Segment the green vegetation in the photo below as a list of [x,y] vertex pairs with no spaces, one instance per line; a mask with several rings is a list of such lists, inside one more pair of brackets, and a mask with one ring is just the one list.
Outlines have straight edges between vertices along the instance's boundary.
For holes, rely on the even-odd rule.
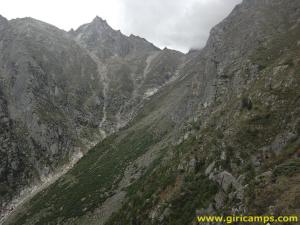
[[300,159],[291,159],[287,161],[286,162],[275,167],[273,174],[275,177],[280,176],[292,176],[293,174],[300,173]]
[[89,211],[91,211],[98,207],[108,196],[112,194],[111,189],[113,185],[117,183],[129,162],[141,155],[152,145],[158,141],[163,137],[158,137],[146,130],[131,130],[124,138],[116,142],[116,136],[112,136],[101,143],[89,151],[75,167],[57,182],[44,191],[40,193],[32,199],[28,205],[29,209],[27,214],[20,217],[14,224],[23,224],[31,215],[40,214],[40,219],[34,224],[38,225],[51,224],[56,224],[58,220],[64,221],[69,218],[74,217],[79,217]]
[[[216,211],[223,212],[242,206],[255,212],[264,213],[269,206],[284,193],[286,178],[294,179],[287,188],[294,188],[299,173],[300,161],[294,155],[299,149],[299,133],[300,129],[299,116],[299,79],[295,78],[295,71],[300,71],[299,62],[295,61],[297,51],[292,51],[299,31],[293,30],[289,38],[292,44],[280,37],[267,43],[264,47],[255,50],[250,58],[251,66],[258,65],[258,70],[254,76],[247,80],[247,86],[240,86],[219,101],[212,104],[202,111],[195,111],[200,114],[197,122],[186,122],[185,118],[179,118],[190,110],[188,103],[181,108],[173,106],[193,96],[182,91],[192,86],[187,79],[169,86],[150,99],[140,111],[137,117],[118,133],[109,137],[87,153],[71,171],[50,187],[36,196],[26,205],[28,209],[12,224],[19,225],[29,222],[39,225],[65,223],[70,218],[77,219],[88,212],[92,212],[102,204],[106,199],[114,194],[127,166],[150,149],[158,148],[159,152],[156,158],[141,177],[123,190],[127,192],[126,200],[121,209],[113,214],[107,225],[132,224],[154,224],[185,225],[194,220],[196,209],[206,209],[221,188],[204,174],[206,167],[214,162],[212,177],[222,172],[228,172],[243,190],[242,197],[236,197],[238,189],[231,182],[226,194],[224,202]],[[248,59],[240,65],[244,77],[250,77]],[[185,141],[178,145],[170,144],[175,136]],[[266,176],[265,182],[257,182],[256,178],[266,172]],[[280,50],[285,46],[291,51],[281,56]],[[296,208],[284,202],[282,208]],[[297,138],[290,138],[287,132],[296,134]],[[130,93],[130,85],[123,90]],[[127,80],[128,76],[124,74],[122,82]],[[227,78],[232,79],[231,73]],[[116,83],[114,88],[120,87]]]
[[[197,209],[206,208],[214,195],[217,191],[217,186],[205,176],[203,174],[204,167],[201,164],[196,171],[191,174],[179,171],[178,166],[184,156],[190,153],[191,148],[195,147],[197,142],[194,136],[173,149],[167,148],[161,152],[168,152],[173,151],[174,155],[171,160],[166,161],[162,158],[155,161],[144,176],[128,188],[128,201],[119,212],[114,214],[107,224],[109,225],[118,224],[131,224],[131,222],[147,224],[155,224],[163,220],[165,224],[176,225],[182,225],[189,224],[195,217],[195,212]],[[156,211],[158,212],[157,216],[148,217]],[[161,219],[160,215],[164,215]],[[156,208],[158,204],[160,207]]]
[[198,176],[191,176],[186,178],[184,186],[183,191],[180,195],[175,197],[175,199],[171,201],[171,215],[167,219],[167,224],[176,225],[186,225],[191,223],[195,218],[196,210],[204,209],[208,207],[212,200],[212,197],[217,193],[218,189],[217,185],[211,181],[205,176],[202,175]]

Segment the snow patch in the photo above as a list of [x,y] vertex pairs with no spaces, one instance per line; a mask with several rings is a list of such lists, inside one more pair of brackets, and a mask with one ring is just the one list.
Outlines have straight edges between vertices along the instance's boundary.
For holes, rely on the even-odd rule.
[[144,94],[144,98],[148,98],[153,95],[158,91],[158,88],[151,88],[147,90],[146,91]]

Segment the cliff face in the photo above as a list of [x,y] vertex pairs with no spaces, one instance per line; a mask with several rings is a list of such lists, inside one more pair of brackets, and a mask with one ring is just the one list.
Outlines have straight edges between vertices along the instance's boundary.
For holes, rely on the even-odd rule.
[[[6,204],[26,187],[36,185],[51,175],[57,172],[84,153],[92,146],[108,134],[112,133],[127,124],[146,98],[153,94],[151,90],[157,91],[173,76],[177,65],[183,57],[181,53],[169,50],[161,51],[145,40],[134,36],[127,37],[119,32],[113,30],[106,24],[102,27],[104,22],[97,18],[90,24],[85,25],[75,32],[79,35],[84,29],[86,45],[79,38],[45,23],[30,18],[18,19],[9,21],[1,16],[0,21],[0,80],[1,102],[1,151],[0,174],[1,204],[3,209],[7,208]],[[90,50],[92,46],[97,46],[96,51],[110,51],[105,60],[96,53]],[[120,49],[114,45],[102,45],[97,42],[102,38],[106,38],[105,43],[111,41],[120,43]],[[160,58],[161,67],[153,68],[152,60]],[[127,55],[122,53],[124,44],[130,51]],[[152,80],[159,75],[159,70],[166,74],[159,79]]]
[[102,104],[100,100],[102,96],[102,85],[98,77],[97,67],[88,54],[73,41],[69,39],[65,33],[52,26],[32,19],[27,18],[9,21],[5,21],[5,25],[0,32],[1,38],[0,62],[1,66],[0,81],[1,97],[4,101],[0,108],[3,112],[2,119],[10,126],[1,136],[1,191],[1,204],[3,204],[18,192],[20,188],[31,184],[48,175],[58,167],[69,161],[74,153],[84,150],[93,138],[93,136],[86,138],[83,133],[91,129],[97,130],[97,122],[102,116]]
[[[300,36],[300,2],[296,0],[287,1],[277,0],[244,0],[225,20],[212,29],[207,45],[201,51],[193,51],[186,55],[167,49],[160,51],[148,43],[141,46],[131,43],[145,43],[140,38],[124,36],[108,27],[104,20],[99,18],[71,33],[65,34],[68,40],[82,50],[95,66],[95,75],[99,80],[102,107],[97,117],[99,136],[115,132],[90,150],[66,175],[24,204],[9,217],[5,224],[184,224],[196,224],[195,215],[246,213],[258,215],[299,214],[299,184],[300,110],[299,106]],[[1,122],[8,140],[15,138],[11,127],[15,122],[3,118]],[[2,91],[0,97],[3,115],[9,115],[9,98]],[[96,31],[109,30],[99,38]],[[85,110],[90,115],[95,115],[93,111]],[[13,23],[2,19],[4,24]]]
[[135,113],[142,103],[144,99],[149,97],[173,78],[177,75],[176,73],[179,66],[184,60],[184,55],[176,51],[166,49],[162,51],[144,39],[137,36],[131,35],[128,37],[124,35],[119,31],[113,30],[103,19],[96,17],[91,23],[83,25],[75,31],[69,32],[71,36],[79,45],[88,50],[93,59],[97,62],[104,86],[103,95],[104,106],[103,111],[104,117],[100,125],[100,129],[106,134],[111,134],[117,129],[124,126],[130,119],[134,117]]

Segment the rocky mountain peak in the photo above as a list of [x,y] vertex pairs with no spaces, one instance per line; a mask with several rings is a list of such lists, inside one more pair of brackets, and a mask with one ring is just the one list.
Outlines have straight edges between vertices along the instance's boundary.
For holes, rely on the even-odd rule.
[[101,59],[107,59],[113,56],[118,56],[123,57],[135,52],[145,52],[159,50],[153,44],[144,39],[137,36],[131,35],[129,37],[121,33],[120,30],[115,30],[109,26],[109,24],[99,16],[96,16],[91,23],[86,24],[81,26],[75,32],[70,30],[69,34],[74,37],[77,42],[83,46],[87,48],[94,53]]
[[95,31],[102,32],[104,30],[114,30],[108,25],[107,21],[98,16],[97,15],[89,25],[90,28],[95,29]]
[[96,16],[93,20],[92,22],[95,23],[103,23],[107,24],[106,20],[105,20],[98,16]]
[[8,24],[8,20],[4,17],[1,15],[0,16],[0,30],[1,30]]
[[7,19],[0,14],[0,22],[5,21],[7,21]]
[[75,31],[78,35],[78,33],[84,33],[88,35],[92,35],[99,38],[105,39],[110,36],[116,35],[117,32],[110,27],[107,22],[100,17],[98,16],[97,16],[89,23],[81,26]]

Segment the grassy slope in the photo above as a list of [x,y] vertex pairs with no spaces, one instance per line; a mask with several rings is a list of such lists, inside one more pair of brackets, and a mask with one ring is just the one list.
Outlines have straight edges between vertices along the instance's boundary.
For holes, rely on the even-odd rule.
[[[59,221],[65,221],[70,218],[80,216],[95,209],[100,206],[103,201],[113,194],[112,189],[116,187],[121,178],[124,171],[128,164],[146,152],[150,147],[156,145],[159,141],[167,142],[167,135],[172,129],[173,123],[159,112],[155,112],[156,116],[148,116],[140,117],[131,125],[119,132],[118,135],[113,135],[89,151],[79,162],[73,169],[44,191],[40,193],[24,205],[24,209],[18,212],[18,214],[7,222],[11,224],[55,224]],[[83,203],[82,199],[85,199]]]
[[[266,213],[266,207],[273,203],[269,199],[293,199],[280,206],[288,212],[294,212],[297,208],[297,183],[299,179],[299,159],[292,159],[299,147],[299,109],[300,85],[299,74],[300,70],[298,37],[300,29],[296,29],[288,34],[276,39],[263,49],[258,49],[250,60],[254,63],[262,66],[259,76],[243,92],[241,96],[233,96],[229,102],[214,106],[209,118],[200,118],[194,135],[178,146],[169,146],[161,150],[164,154],[154,162],[142,177],[128,188],[128,200],[120,211],[113,216],[107,224],[155,224],[157,219],[152,220],[149,215],[156,210],[159,215],[165,214],[163,220],[165,224],[187,224],[194,219],[196,209],[206,208],[219,188],[204,175],[204,170],[214,159],[221,170],[227,170],[236,176],[243,174],[246,178],[243,184],[248,184],[243,203],[251,212]],[[172,108],[172,98],[180,97],[182,84],[157,96],[158,101],[150,100],[136,120],[119,133],[109,138],[94,148],[66,175],[46,190],[35,197],[28,203],[22,212],[14,218],[10,224],[57,224],[57,221],[64,221],[72,217],[78,217],[98,207],[105,199],[104,192],[110,194],[111,188],[120,178],[127,164],[142,154],[158,142],[166,140],[174,124],[161,114]],[[259,168],[254,169],[250,159],[262,153],[260,148],[270,145],[278,134],[292,130],[298,135],[288,142],[277,155],[273,154],[269,158],[265,159]],[[257,175],[269,170],[273,173],[274,179],[262,188],[261,183],[257,184],[254,179]],[[196,167],[192,170],[187,167],[180,169],[180,165],[193,158],[197,159]],[[241,107],[242,98],[250,98],[252,102],[251,109]],[[223,212],[230,209],[238,203],[228,200],[223,207]],[[282,192],[282,182],[288,184],[287,189],[294,192]],[[227,153],[226,159],[219,159],[223,150]],[[264,201],[264,193],[269,194],[268,201]],[[283,55],[280,49],[286,49]]]
[[[172,156],[157,167],[150,171],[128,190],[129,200],[120,211],[111,218],[108,224],[160,224],[177,225],[188,224],[195,219],[195,210],[207,208],[217,190],[216,184],[209,180],[204,174],[204,170],[212,161],[216,160],[216,164],[220,171],[227,170],[237,177],[242,174],[245,176],[245,192],[242,204],[247,208],[249,213],[258,214],[268,213],[268,207],[274,205],[277,210],[274,214],[299,214],[299,189],[300,161],[295,155],[300,148],[300,124],[299,120],[300,116],[299,102],[300,96],[300,81],[299,76],[300,66],[298,38],[300,36],[299,29],[294,29],[288,34],[273,40],[266,48],[255,51],[251,58],[252,63],[260,65],[261,70],[257,80],[252,82],[248,89],[244,90],[241,96],[232,96],[230,101],[216,106],[205,126],[201,125],[201,119],[192,126],[199,129],[195,134],[177,147],[168,149]],[[293,131],[296,135],[283,146],[278,154],[272,153],[270,157],[265,158],[261,166],[255,168],[251,161],[251,157],[263,154],[262,148],[271,144],[277,135],[286,131]],[[188,169],[182,171],[178,168],[181,163],[192,158],[197,158],[197,166],[192,172]],[[220,213],[230,212],[231,209],[241,202],[237,199],[227,199]],[[255,178],[267,171],[272,171],[272,181],[260,182]],[[244,98],[250,98],[252,103],[251,109],[241,106]],[[226,153],[226,159],[219,159],[222,151]],[[151,215],[155,210],[158,215],[154,220]],[[286,49],[283,55],[281,49]],[[267,84],[272,79],[272,84]]]

